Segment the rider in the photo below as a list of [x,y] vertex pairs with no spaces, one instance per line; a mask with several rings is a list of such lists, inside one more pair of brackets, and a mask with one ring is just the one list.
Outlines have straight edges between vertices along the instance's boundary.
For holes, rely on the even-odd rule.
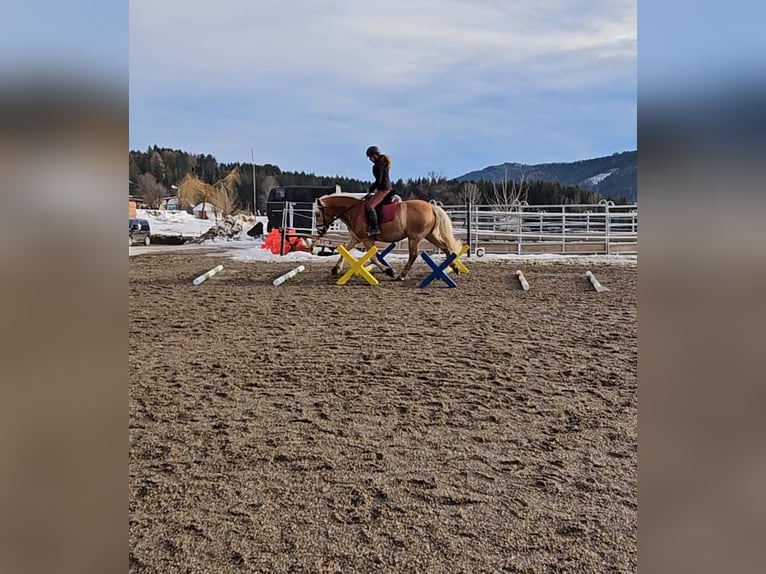
[[368,190],[368,197],[365,201],[365,208],[369,229],[368,234],[372,236],[380,234],[378,223],[380,206],[385,203],[388,203],[393,193],[389,174],[391,167],[391,160],[389,156],[382,153],[377,146],[369,146],[366,151],[367,157],[373,162],[373,166],[372,170],[375,180]]

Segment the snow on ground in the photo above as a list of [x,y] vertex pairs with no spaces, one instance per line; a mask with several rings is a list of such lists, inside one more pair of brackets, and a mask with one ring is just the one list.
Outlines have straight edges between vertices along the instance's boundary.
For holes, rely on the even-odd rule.
[[[247,239],[231,240],[220,239],[205,241],[199,244],[135,246],[129,248],[129,257],[160,252],[195,251],[218,257],[222,257],[244,262],[283,262],[324,261],[335,260],[338,255],[326,256],[313,255],[306,252],[292,252],[282,256],[273,254],[270,250],[262,248],[263,239]],[[486,254],[482,257],[463,257],[463,261],[469,264],[504,261],[509,263],[538,264],[557,263],[582,265],[586,263],[597,264],[637,265],[637,255],[577,255],[555,254]],[[387,261],[405,263],[408,254],[388,254]],[[355,248],[352,252],[357,259],[363,252]],[[434,261],[440,261],[441,255],[434,255]]]
[[[152,210],[136,209],[136,218],[146,219],[149,223],[152,235],[198,237],[217,225],[216,219],[199,219],[184,211]],[[261,221],[266,228],[267,219],[264,215],[258,217],[238,215],[234,217],[242,223],[246,230],[253,226],[256,221]]]
[[[525,255],[507,254],[486,254],[481,257],[474,256],[461,258],[466,263],[476,263],[505,261],[511,264],[518,263],[533,264],[558,263],[581,264],[585,263],[600,264],[598,263],[633,265],[637,264],[637,255],[576,255],[554,254],[529,254]],[[324,256],[313,255],[306,252],[295,252],[282,256],[272,254],[269,250],[245,242],[222,252],[217,252],[216,255],[227,257],[244,262],[267,261],[287,262],[296,261],[311,261],[334,260],[340,255]],[[386,261],[404,263],[409,256],[405,253],[388,254]],[[350,252],[357,258],[364,254],[360,249],[355,249]],[[443,254],[431,256],[436,261],[443,260]],[[384,247],[379,245],[380,250]],[[258,243],[263,244],[260,239]],[[227,244],[233,247],[232,243]],[[226,247],[221,243],[222,248]]]
[[152,235],[160,235],[177,236],[179,235],[197,237],[215,225],[215,220],[199,219],[184,211],[152,210],[136,209],[136,218],[145,219],[149,222]]

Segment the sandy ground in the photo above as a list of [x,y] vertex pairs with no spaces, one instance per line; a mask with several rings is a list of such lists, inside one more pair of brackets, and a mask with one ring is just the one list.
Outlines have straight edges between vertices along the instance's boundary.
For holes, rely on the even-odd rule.
[[[508,263],[468,261],[472,273],[458,279],[459,289],[448,289],[440,282],[421,290],[416,286],[429,270],[420,260],[405,285],[387,280],[374,289],[356,280],[340,288],[329,275],[330,259],[306,264],[307,271],[277,288],[270,281],[297,264],[240,263],[194,253],[174,252],[129,258],[130,572],[154,573],[295,572],[600,572],[637,571],[637,311],[635,266],[588,266],[610,291],[596,294],[583,276],[586,266],[568,264],[524,265],[531,291],[522,292]],[[221,262],[225,270],[197,288],[190,281]]]

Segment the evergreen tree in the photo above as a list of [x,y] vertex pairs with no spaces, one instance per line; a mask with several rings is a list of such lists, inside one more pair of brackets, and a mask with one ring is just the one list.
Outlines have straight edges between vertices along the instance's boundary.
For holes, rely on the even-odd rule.
[[[145,173],[151,173],[162,187],[179,186],[187,175],[193,175],[203,182],[210,185],[220,180],[233,170],[239,168],[240,179],[236,186],[235,193],[238,204],[247,211],[253,211],[253,195],[252,164],[236,162],[220,163],[211,154],[195,154],[180,150],[159,147],[149,146],[145,151],[129,151],[129,172],[131,193],[137,193],[138,176]],[[300,185],[323,186],[340,185],[342,192],[364,192],[369,188],[370,181],[338,176],[325,176],[303,172],[283,172],[276,164],[255,165],[258,210],[264,209],[267,190],[262,189],[262,184],[271,176],[281,185],[289,186]],[[404,199],[417,198],[427,200],[435,199],[446,205],[458,205],[464,202],[464,181],[448,180],[436,172],[430,172],[427,176],[404,180],[400,178],[393,183],[393,189]],[[533,180],[524,180],[527,191],[527,201],[530,205],[587,204],[596,204],[602,197],[599,193],[570,185],[566,186],[556,182]],[[492,182],[482,180],[473,182],[477,187],[475,194],[479,203],[487,203],[492,196]],[[626,194],[635,194],[635,190],[626,186]],[[626,199],[614,201],[618,204],[626,204]],[[520,181],[508,182],[520,185]]]

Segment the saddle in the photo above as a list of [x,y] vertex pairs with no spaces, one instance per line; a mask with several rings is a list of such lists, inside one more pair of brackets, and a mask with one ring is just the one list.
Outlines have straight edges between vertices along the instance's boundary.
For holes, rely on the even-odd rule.
[[396,216],[399,203],[398,200],[394,202],[388,203],[380,206],[379,224],[387,223],[393,220]]
[[[380,205],[375,209],[378,213],[378,224],[381,225],[391,221],[396,218],[398,206],[400,201],[395,199],[394,201]],[[367,224],[365,210],[360,211],[359,218],[363,226]]]

